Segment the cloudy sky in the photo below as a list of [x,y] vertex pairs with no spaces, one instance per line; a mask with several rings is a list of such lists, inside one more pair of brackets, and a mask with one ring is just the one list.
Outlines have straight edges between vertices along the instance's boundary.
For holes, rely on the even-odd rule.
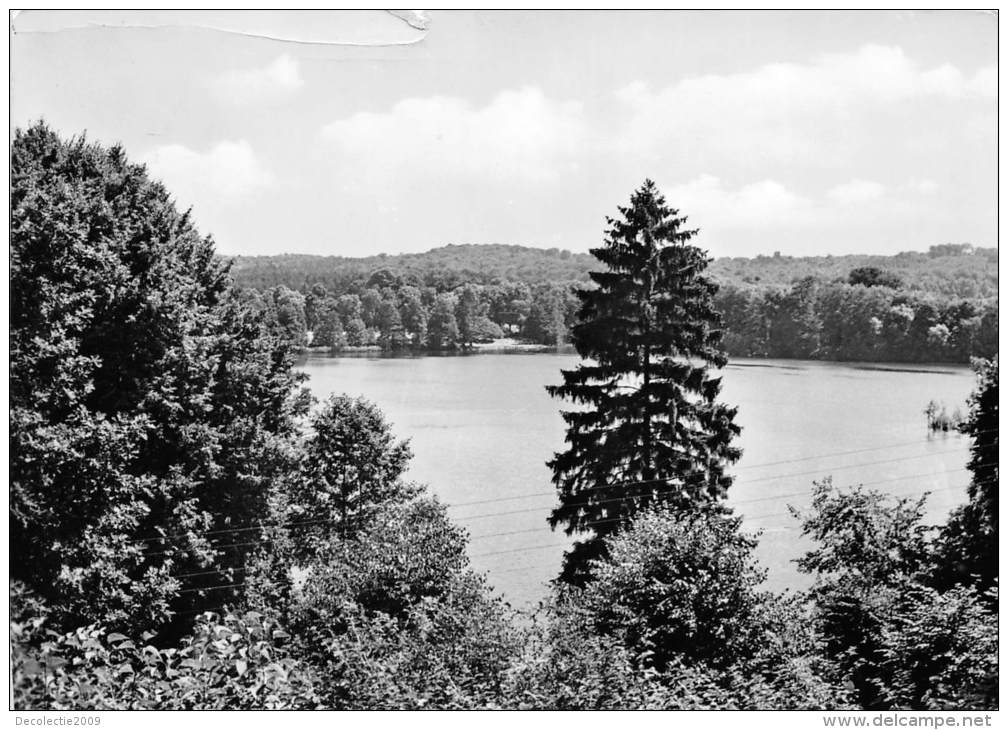
[[743,12],[553,13],[432,12],[409,23],[391,15],[371,12],[289,14],[283,16],[38,14],[15,18],[12,113],[15,126],[42,118],[62,132],[125,145],[132,158],[146,162],[227,254],[308,253],[352,255],[422,251],[446,243],[509,243],[583,251],[599,243],[605,220],[647,176],[702,230],[700,241],[713,255],[893,253],[950,241],[996,246],[996,17],[988,13]]

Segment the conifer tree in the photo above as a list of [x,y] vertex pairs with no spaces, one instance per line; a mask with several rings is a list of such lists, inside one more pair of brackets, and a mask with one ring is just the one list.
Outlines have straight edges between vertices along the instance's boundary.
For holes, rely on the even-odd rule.
[[571,338],[583,362],[574,369],[562,371],[564,384],[546,388],[552,396],[570,400],[580,407],[561,413],[567,425],[567,449],[548,462],[561,500],[548,519],[553,528],[563,524],[568,534],[592,532],[566,555],[562,578],[569,582],[584,582],[586,561],[605,555],[602,539],[648,505],[660,502],[685,511],[716,505],[732,482],[724,468],[741,454],[730,442],[741,430],[733,423],[736,410],[718,401],[722,380],[710,372],[727,364],[720,342],[720,319],[712,303],[717,286],[704,275],[709,259],[704,251],[690,243],[698,231],[684,228],[686,218],[670,207],[649,179],[632,195],[630,207],[620,207],[620,219],[609,218],[605,244],[591,252],[607,269],[590,273],[596,287],[579,291],[580,310]]
[[309,403],[293,365],[297,356],[296,343],[278,333],[267,307],[261,310],[232,288],[227,263],[216,256],[212,240],[201,236],[187,214],[178,212],[167,190],[129,160],[121,146],[106,148],[79,138],[65,141],[42,122],[15,133],[11,148],[10,387],[10,523],[11,575],[55,607],[52,625],[68,631],[92,622],[132,633],[154,628],[167,641],[167,620],[179,629],[197,609],[222,605],[237,593],[202,588],[231,581],[258,537],[248,526],[265,514],[272,482],[288,470],[289,448]]

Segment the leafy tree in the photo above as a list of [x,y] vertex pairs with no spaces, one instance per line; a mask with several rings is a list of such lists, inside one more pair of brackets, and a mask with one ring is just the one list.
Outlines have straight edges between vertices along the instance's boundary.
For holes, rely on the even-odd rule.
[[474,340],[474,326],[480,314],[479,300],[475,287],[467,285],[460,289],[456,297],[455,317],[458,328],[458,343],[463,347],[470,347]]
[[433,350],[450,349],[455,347],[459,337],[459,333],[454,312],[455,308],[452,296],[443,294],[438,296],[435,302],[428,321],[428,346]]
[[[625,530],[607,537],[609,557],[590,563],[593,579],[584,589],[561,585],[531,633],[528,648],[553,668],[528,659],[522,684],[547,683],[558,698],[542,701],[545,708],[618,707],[622,698],[630,706],[660,709],[837,709],[851,705],[846,692],[826,678],[828,665],[819,654],[808,613],[795,598],[780,598],[758,588],[765,575],[752,556],[757,537],[740,532],[739,520],[711,512],[683,513],[662,505],[639,515]],[[584,696],[570,698],[572,683]]]
[[772,638],[759,618],[771,595],[757,590],[766,573],[758,567],[752,553],[757,543],[756,537],[740,532],[740,520],[710,512],[680,513],[664,505],[639,515],[629,528],[608,537],[608,558],[590,563],[591,579],[583,599],[590,607],[599,631],[620,636],[636,655],[645,657],[646,664],[662,671],[678,661],[692,664],[703,662],[724,667],[754,654]]
[[405,330],[397,307],[394,301],[385,299],[380,303],[376,316],[376,322],[379,333],[379,341],[383,349],[394,350],[405,346],[406,342]]
[[372,273],[368,279],[366,285],[367,287],[380,290],[385,289],[397,289],[400,285],[400,278],[393,272],[386,268],[381,268]]
[[311,422],[311,435],[304,446],[303,475],[292,487],[294,491],[289,500],[291,508],[286,521],[308,520],[320,526],[305,532],[306,545],[310,546],[317,536],[331,530],[334,524],[343,535],[358,528],[372,510],[389,501],[401,501],[414,493],[415,489],[401,481],[411,455],[407,442],[396,441],[381,411],[365,399],[334,395],[327,399],[313,416]]
[[357,347],[367,344],[367,329],[362,319],[357,317],[346,320],[344,329],[348,345]]
[[781,292],[770,290],[764,295],[764,305],[767,329],[765,346],[778,357],[795,358],[808,358],[816,356],[819,350],[821,321],[816,315],[815,308],[817,297],[817,283],[815,279],[807,278],[796,283],[788,291]]
[[[292,606],[292,630],[298,645],[297,657],[314,669],[325,705],[340,709],[465,709],[499,706],[512,657],[517,653],[519,634],[512,625],[510,612],[500,599],[491,595],[483,580],[464,568],[464,552],[444,566],[438,561],[446,555],[437,549],[427,557],[411,542],[393,542],[386,536],[381,543],[393,549],[376,554],[386,560],[381,565],[376,558],[347,573],[333,562],[330,569],[321,569]],[[386,585],[405,600],[392,613],[365,606],[375,598],[365,590],[360,604],[352,598],[361,582],[369,584],[370,568],[380,571],[379,587]],[[349,560],[364,560],[376,532],[356,539]],[[433,529],[424,544],[436,548],[438,531]],[[343,577],[365,578],[348,586]],[[422,583],[421,576],[430,576],[434,582]],[[416,594],[399,590],[408,585]],[[427,532],[421,521],[416,526]]]
[[328,298],[328,293],[326,287],[321,284],[315,284],[305,296],[304,305],[306,325],[308,329],[314,331],[317,325],[317,308],[322,302]]
[[316,328],[313,333],[312,345],[320,347],[327,347],[333,350],[338,350],[347,344],[347,337],[343,327],[336,302],[331,299],[323,299],[316,309]]
[[378,326],[377,321],[377,315],[383,299],[380,292],[376,289],[372,288],[368,288],[360,295],[361,309],[361,317],[367,328],[375,328]]
[[961,430],[973,439],[968,467],[972,474],[968,502],[953,512],[939,537],[935,579],[940,587],[961,583],[968,585],[975,584],[983,591],[996,584],[999,573],[998,549],[999,537],[998,511],[999,497],[998,434],[999,428],[998,383],[998,357],[991,360],[975,360],[973,366],[977,376],[977,385],[969,400],[970,412]]
[[480,315],[473,320],[471,327],[470,333],[474,342],[490,342],[503,337],[503,332],[499,326],[493,322],[486,316]]
[[400,315],[403,327],[410,337],[413,346],[422,347],[426,344],[427,338],[428,315],[422,300],[422,294],[415,286],[404,287],[399,291],[400,305]]
[[765,307],[759,293],[732,285],[726,285],[719,288],[715,296],[716,308],[722,315],[726,324],[724,339],[724,345],[727,352],[733,355],[745,357],[765,356],[767,352],[768,327],[765,322]]
[[[69,629],[98,620],[125,631],[155,627],[167,620],[167,610],[184,611],[229,598],[227,590],[208,596],[191,589],[223,582],[216,570],[242,566],[247,550],[229,545],[256,538],[207,540],[204,533],[235,524],[253,525],[264,513],[269,481],[287,467],[285,446],[308,402],[291,367],[297,354],[291,340],[278,336],[266,313],[254,311],[231,289],[227,265],[215,256],[212,240],[199,236],[187,215],[178,213],[163,186],[149,179],[144,167],[130,163],[120,147],[105,148],[79,139],[65,141],[41,123],[16,132],[12,147],[11,288],[11,433],[10,452],[12,573],[54,606],[56,627]],[[173,576],[194,573],[183,582]]]
[[546,285],[541,285],[533,292],[527,316],[523,323],[522,336],[530,341],[542,344],[559,346],[564,341],[567,331],[565,320],[565,309],[561,291],[556,286]]
[[285,338],[297,346],[303,346],[306,342],[307,327],[305,309],[305,298],[299,293],[284,287],[275,287],[270,293],[271,297],[272,309],[281,337]]
[[361,318],[363,309],[361,298],[354,294],[346,294],[339,297],[336,302],[336,308],[344,324],[353,319]]
[[848,282],[852,285],[863,285],[867,287],[880,286],[896,289],[902,288],[903,283],[900,277],[890,272],[887,272],[873,266],[854,268],[848,276]]
[[[965,709],[989,707],[997,705],[997,585],[953,585],[948,576],[959,577],[960,556],[950,554],[949,543],[932,545],[933,528],[923,525],[924,500],[890,500],[880,493],[860,487],[839,491],[827,480],[816,485],[811,510],[803,516],[803,532],[816,540],[816,547],[799,560],[799,568],[817,576],[810,594],[824,651],[832,663],[835,682],[851,682],[861,707],[872,709]],[[955,513],[942,531],[961,528]]]
[[564,580],[581,581],[586,561],[605,553],[599,537],[615,531],[622,522],[653,503],[663,502],[688,511],[722,500],[731,481],[724,468],[740,456],[730,440],[740,432],[734,421],[735,410],[716,401],[722,384],[708,370],[725,366],[726,357],[719,347],[719,317],[713,308],[714,285],[703,273],[708,261],[704,252],[689,243],[696,232],[684,228],[685,219],[667,205],[650,180],[633,194],[630,207],[620,207],[621,220],[610,219],[605,245],[591,251],[608,269],[590,275],[598,288],[580,291],[580,323],[573,328],[573,342],[584,362],[573,370],[563,371],[564,385],[548,387],[550,395],[570,399],[584,407],[563,413],[569,448],[549,461],[561,501],[548,520],[553,527],[564,523],[568,533],[591,530],[596,534],[579,543],[565,556]]

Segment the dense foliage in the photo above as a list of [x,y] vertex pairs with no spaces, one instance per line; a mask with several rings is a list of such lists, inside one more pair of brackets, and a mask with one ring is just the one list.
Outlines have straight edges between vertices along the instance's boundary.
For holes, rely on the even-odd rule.
[[824,652],[834,668],[832,678],[852,683],[858,704],[866,709],[967,709],[997,706],[997,587],[963,583],[950,589],[934,588],[931,576],[945,567],[931,537],[936,528],[922,524],[924,499],[891,501],[878,492],[857,488],[848,491],[836,490],[828,480],[817,485],[811,513],[804,517],[803,530],[818,544],[799,561],[800,568],[817,576],[809,596],[814,610],[816,631],[822,638]]
[[854,283],[806,278],[785,287],[763,288],[726,286],[718,293],[717,306],[724,315],[726,326],[725,347],[732,356],[903,362],[968,362],[971,356],[990,357],[997,353],[998,316],[996,299],[966,300],[912,292],[879,284]]
[[[566,281],[588,282],[588,274],[597,263],[591,255],[563,250],[494,244],[450,245],[415,254],[385,255],[357,258],[287,254],[268,256],[238,256],[234,263],[234,275],[239,286],[264,290],[278,286],[307,291],[319,283],[331,291],[343,291],[359,281],[367,281],[377,270],[385,270],[412,286],[451,290],[467,283],[481,286],[509,281],[529,285]],[[895,255],[787,256],[728,257],[716,258],[710,264],[710,276],[722,286],[786,286],[809,276],[824,281],[850,281],[852,272],[860,271],[875,282],[880,275],[891,283],[898,281],[910,292],[933,294],[940,297],[969,299],[997,297],[997,248],[975,248],[968,244],[931,245],[927,252],[909,251]]]
[[[723,317],[726,349],[729,356],[913,362],[967,362],[971,356],[992,357],[997,351],[997,250],[947,244],[932,247],[927,253],[907,252],[892,256],[787,257],[725,258],[710,261],[708,275],[720,288],[714,304]],[[550,347],[569,342],[579,303],[573,291],[592,286],[589,275],[595,260],[586,254],[498,245],[446,246],[426,253],[356,259],[288,255],[277,257],[239,257],[235,263],[235,277],[244,286],[262,291],[266,300],[279,300],[276,318],[290,321],[283,309],[303,291],[308,329],[316,330],[312,344],[328,348],[371,345],[392,349],[448,349],[507,335]],[[459,336],[460,296],[476,297],[476,337]],[[440,334],[429,337],[423,326],[436,315]],[[378,316],[379,305],[385,306],[385,317]],[[326,312],[320,320],[314,311]]]
[[[223,571],[242,567],[246,550],[227,539],[206,539],[217,527],[253,521],[264,512],[270,477],[284,465],[282,442],[293,434],[295,417],[305,409],[291,365],[296,354],[290,343],[231,293],[227,269],[214,254],[212,241],[198,235],[187,215],[177,213],[167,192],[117,147],[106,149],[79,139],[64,142],[42,123],[16,134],[12,147],[10,455],[12,576],[52,603],[56,624],[101,620],[118,629],[148,629],[163,621],[169,610],[191,610],[208,604],[197,588],[222,582]],[[200,572],[183,587],[178,575]]]
[[989,361],[981,360],[974,361],[973,366],[977,376],[977,385],[969,400],[970,412],[960,429],[972,438],[971,457],[967,466],[972,474],[968,502],[954,511],[947,523],[942,529],[938,539],[940,558],[936,563],[936,582],[940,587],[958,584],[975,585],[982,591],[997,585],[999,572],[998,549],[999,521],[999,451],[998,358]]
[[610,219],[605,244],[592,252],[606,268],[590,274],[595,287],[579,290],[580,306],[572,340],[583,362],[574,369],[562,371],[564,384],[546,388],[552,396],[571,400],[578,408],[563,412],[568,448],[549,461],[560,500],[550,517],[551,526],[563,525],[568,533],[591,532],[565,556],[564,580],[580,581],[586,561],[601,554],[598,538],[617,530],[621,522],[658,501],[683,509],[701,508],[724,498],[731,481],[724,468],[741,454],[730,442],[740,429],[733,422],[735,410],[717,401],[722,383],[709,370],[725,366],[726,358],[720,347],[719,317],[713,308],[714,284],[703,274],[708,262],[705,252],[690,243],[696,232],[685,227],[685,218],[669,207],[650,180],[632,195],[630,206],[620,208],[620,219]]

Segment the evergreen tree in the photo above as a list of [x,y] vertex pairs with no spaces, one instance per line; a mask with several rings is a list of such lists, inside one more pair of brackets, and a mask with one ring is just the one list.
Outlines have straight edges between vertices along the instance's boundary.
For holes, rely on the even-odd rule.
[[70,629],[97,621],[121,629],[159,628],[171,611],[191,618],[189,611],[231,600],[233,591],[196,592],[200,588],[222,583],[230,568],[240,569],[257,531],[226,532],[231,525],[251,525],[264,514],[270,484],[286,467],[287,444],[308,404],[292,366],[298,353],[292,340],[278,335],[269,314],[232,289],[226,263],[217,258],[212,241],[199,235],[187,214],[178,213],[165,187],[149,178],[143,166],[130,163],[121,146],[107,148],[78,139],[64,141],[42,123],[16,132],[12,146],[10,444],[11,574],[58,608],[60,628]]
[[567,554],[562,579],[575,583],[586,580],[585,562],[605,554],[602,538],[642,509],[659,501],[684,512],[710,505],[723,498],[731,481],[724,468],[741,454],[730,442],[741,431],[733,422],[736,410],[717,401],[722,382],[709,371],[727,364],[720,346],[719,316],[712,305],[716,286],[703,275],[709,260],[705,252],[690,243],[697,231],[683,228],[686,218],[668,206],[650,179],[632,197],[630,207],[620,207],[621,219],[610,219],[605,245],[591,251],[608,270],[590,273],[597,287],[580,291],[579,323],[573,328],[573,343],[584,362],[574,369],[562,371],[564,384],[546,388],[552,396],[568,399],[582,407],[563,413],[569,447],[549,462],[561,501],[549,518],[552,527],[564,524],[567,533],[594,531]]

